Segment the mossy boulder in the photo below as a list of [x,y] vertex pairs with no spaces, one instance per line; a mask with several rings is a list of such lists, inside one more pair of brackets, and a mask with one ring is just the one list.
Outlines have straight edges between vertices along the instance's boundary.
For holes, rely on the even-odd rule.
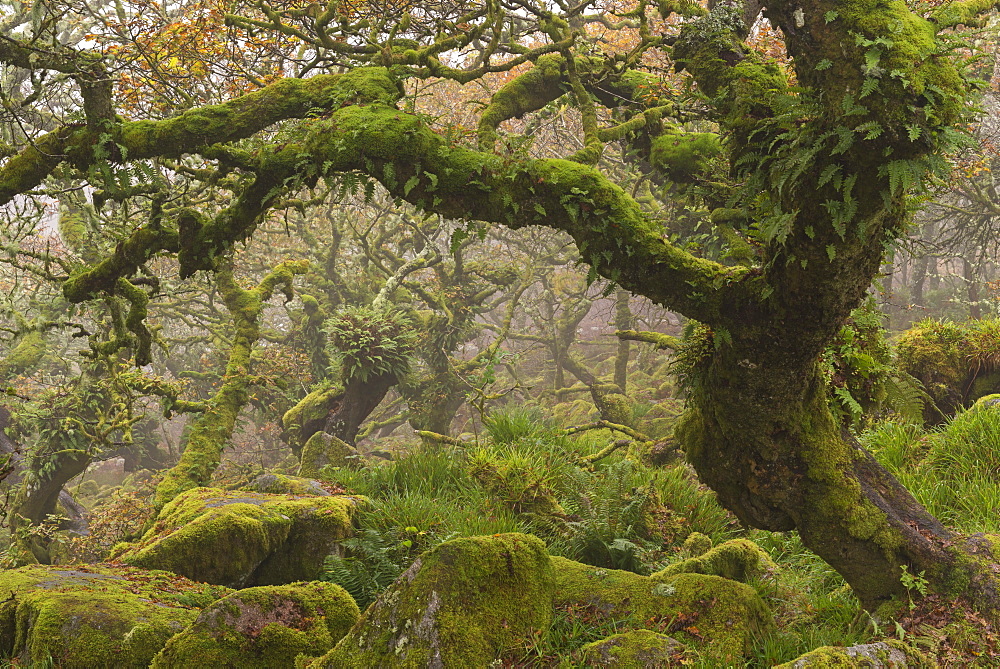
[[94,497],[100,493],[101,489],[100,485],[95,481],[91,479],[87,479],[74,488],[73,491],[74,496],[78,498],[85,497]]
[[974,409],[981,409],[995,407],[1000,404],[1000,394],[994,394],[989,394],[979,398],[972,407]]
[[583,667],[618,667],[622,669],[656,669],[672,666],[680,666],[686,658],[687,650],[685,646],[670,636],[648,630],[633,630],[620,634],[616,634],[605,639],[585,645],[581,650]]
[[653,439],[664,439],[672,436],[674,427],[677,423],[684,409],[683,401],[675,399],[664,399],[653,406],[641,416],[636,425],[637,429]]
[[104,667],[146,667],[167,641],[196,619],[200,610],[231,591],[227,588],[196,583],[170,573],[144,570],[126,566],[96,564],[83,566],[49,566],[35,565],[0,572],[0,591],[5,599],[0,605],[0,657],[15,659],[21,664],[53,662],[64,669]]
[[918,379],[933,401],[924,405],[924,420],[929,425],[939,424],[979,398],[1000,391],[1000,374],[993,363],[1000,348],[1000,320],[994,319],[974,320],[963,323],[928,319],[918,323],[900,336],[895,348],[900,369]]
[[352,535],[352,517],[360,498],[343,496],[281,495],[196,487],[171,500],[159,513],[153,525],[137,543],[117,552],[115,557],[125,563],[146,568],[164,569],[204,582],[238,587],[279,584],[318,578],[325,556],[336,550],[340,541]]
[[697,532],[691,532],[684,541],[681,548],[681,555],[688,557],[699,557],[712,549],[713,545],[712,539],[703,533]]
[[777,572],[778,568],[769,555],[753,542],[745,539],[735,539],[670,565],[650,577],[661,580],[680,573],[694,573],[715,575],[745,583]]
[[631,426],[634,421],[634,412],[632,400],[626,395],[616,392],[600,395],[597,400],[597,405],[603,419],[615,424]]
[[367,610],[360,621],[331,652],[309,665],[315,669],[366,669],[379,666],[409,667],[475,667],[488,665],[502,650],[512,647],[549,626],[553,615],[553,573],[545,544],[535,536],[513,533],[483,537],[463,538],[446,542],[424,554]]
[[738,662],[749,648],[755,637],[773,626],[772,614],[755,590],[747,585],[714,575],[683,573],[660,577],[648,577],[621,570],[598,568],[559,557],[552,557],[556,583],[556,608],[589,607],[597,619],[621,621],[622,627],[642,628],[655,626],[659,630],[698,650],[703,656],[717,662]]
[[188,628],[171,639],[153,661],[153,668],[183,668],[205,666],[251,668],[292,667],[298,654],[318,656],[328,651],[347,633],[360,617],[358,606],[348,593],[335,583],[309,582],[284,585],[247,588],[224,597],[202,611]]
[[929,668],[937,665],[927,660],[923,654],[898,641],[891,640],[884,642],[878,642],[847,647],[825,646],[812,651],[790,662],[780,665],[775,669],[838,668],[903,669]]
[[593,413],[597,413],[592,403],[582,399],[577,399],[570,402],[561,402],[554,405],[551,410],[553,422],[560,427],[567,427],[584,423],[589,422]]
[[680,450],[676,441],[671,437],[664,437],[641,445],[639,456],[644,463],[651,467],[665,467],[677,464],[683,460],[683,455]]
[[304,496],[331,496],[330,492],[316,479],[273,473],[267,473],[259,476],[248,484],[245,489],[250,491],[271,494],[286,494]]
[[324,466],[340,467],[355,466],[359,465],[360,457],[356,449],[337,437],[324,432],[320,431],[310,436],[303,447],[301,455],[301,463],[298,473],[300,477],[317,477]]

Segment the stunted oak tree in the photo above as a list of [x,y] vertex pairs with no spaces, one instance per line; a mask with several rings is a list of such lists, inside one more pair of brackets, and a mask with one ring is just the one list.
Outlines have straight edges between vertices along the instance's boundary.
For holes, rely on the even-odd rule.
[[[839,571],[869,608],[901,592],[901,566],[925,573],[938,590],[966,593],[984,610],[997,610],[994,542],[985,536],[957,537],[932,517],[839,426],[829,409],[817,358],[878,273],[884,248],[905,231],[908,195],[940,161],[968,112],[972,87],[942,34],[995,8],[995,0],[952,1],[918,16],[900,0],[774,0],[762,12],[782,33],[791,65],[770,61],[745,43],[760,8],[752,2],[718,1],[710,11],[686,0],[639,1],[616,14],[594,2],[511,0],[398,7],[402,19],[335,1],[304,6],[258,0],[227,16],[234,52],[267,34],[273,71],[261,77],[259,60],[245,74],[251,92],[211,105],[192,95],[175,106],[133,104],[129,121],[115,107],[144,78],[131,75],[129,91],[115,89],[120,54],[64,46],[54,17],[0,38],[0,61],[7,68],[59,73],[76,81],[82,113],[45,133],[20,138],[0,167],[0,203],[25,198],[47,178],[73,178],[127,200],[150,190],[142,179],[159,169],[160,214],[125,234],[105,258],[76,270],[63,284],[65,298],[76,303],[109,294],[140,300],[128,279],[155,256],[176,256],[182,277],[215,270],[232,246],[250,237],[268,211],[323,180],[350,189],[365,179],[377,179],[390,195],[445,217],[495,222],[514,228],[539,225],[566,231],[594,273],[704,324],[684,352],[691,401],[677,434],[699,475],[746,525],[771,530],[799,530],[804,542]],[[672,193],[700,198],[720,233],[739,249],[725,265],[671,244],[664,225],[598,167],[608,143],[621,144]],[[488,85],[497,72],[507,76],[482,107],[473,141],[461,132],[441,132],[406,96],[411,81],[441,78]],[[544,110],[561,98],[579,111],[580,147],[562,159],[536,158],[501,141],[504,122]],[[194,162],[184,177],[212,183],[224,195],[192,212],[169,166]],[[696,83],[700,102],[674,94],[656,70],[668,65]],[[138,9],[116,3],[122,25]],[[129,183],[120,175],[122,165],[156,167],[134,170]]]

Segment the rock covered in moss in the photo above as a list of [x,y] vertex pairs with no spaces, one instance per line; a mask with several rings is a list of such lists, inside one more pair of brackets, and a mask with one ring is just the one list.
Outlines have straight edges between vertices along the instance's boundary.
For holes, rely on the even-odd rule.
[[286,494],[306,496],[328,496],[332,494],[316,479],[273,473],[266,473],[259,476],[249,483],[245,489],[256,492],[271,494]]
[[681,554],[687,557],[697,557],[702,555],[712,549],[713,545],[712,539],[703,533],[697,532],[691,532],[682,544]]
[[583,665],[589,667],[619,667],[623,669],[657,669],[674,665],[679,666],[684,658],[686,649],[684,645],[667,635],[647,630],[632,630],[621,634],[616,634],[602,640],[585,645],[581,650]]
[[844,647],[825,646],[812,651],[790,662],[780,665],[775,669],[838,668],[900,669],[915,669],[935,666],[920,652],[898,641],[892,640],[884,642],[880,642]]
[[998,321],[989,319],[960,323],[927,319],[916,324],[900,336],[895,348],[900,369],[918,379],[933,401],[924,403],[924,420],[929,425],[940,424],[977,399],[995,393],[1000,387],[1000,373],[990,364]]
[[[683,403],[675,399],[663,399],[643,414],[637,425],[637,429],[653,439],[666,439],[672,436],[673,429],[683,411]],[[674,449],[676,454],[676,445]]]
[[577,399],[569,402],[561,402],[555,405],[551,408],[552,418],[556,425],[566,427],[590,421],[592,414],[596,412],[593,404],[581,399]]
[[624,394],[612,392],[604,395],[600,395],[598,401],[598,406],[601,413],[601,417],[609,422],[621,425],[631,425],[634,418],[634,411],[632,401]]
[[366,669],[377,666],[408,667],[486,667],[500,652],[550,625],[553,613],[553,574],[545,544],[535,536],[513,533],[483,537],[463,538],[446,542],[424,554],[367,610],[360,621],[331,652],[309,665],[314,669]]
[[75,487],[72,492],[76,497],[94,497],[101,491],[99,484],[95,481],[91,479],[87,479]]
[[352,516],[360,499],[355,497],[279,495],[205,488],[196,488],[179,495],[160,511],[153,526],[138,542],[115,554],[116,559],[136,566],[168,570],[200,581],[237,587],[278,584],[317,579],[324,558],[336,549],[338,542],[352,535]]
[[315,433],[306,441],[301,454],[301,463],[298,473],[300,477],[318,477],[321,469],[325,466],[340,467],[357,466],[360,457],[356,449],[337,437],[321,431]]
[[309,582],[275,586],[266,586],[243,589],[224,597],[202,611],[189,627],[172,638],[154,660],[152,667],[162,669],[206,666],[251,668],[292,667],[298,654],[318,656],[328,651],[347,633],[360,617],[358,606],[346,591],[335,583]]
[[1000,404],[1000,394],[994,393],[981,397],[974,403],[973,408],[984,408],[995,407]]
[[[652,575],[652,578],[661,580],[680,573],[694,573],[715,575],[742,582],[762,577],[776,572],[778,568],[769,555],[753,542],[745,539],[738,539],[729,541],[689,558],[673,564]],[[688,547],[688,540],[683,546]],[[707,544],[711,547],[711,539]]]
[[744,584],[717,576],[693,573],[684,573],[663,577],[647,577],[621,570],[598,568],[559,557],[552,557],[556,583],[555,605],[559,608],[574,606],[591,607],[595,616],[604,620],[619,620],[626,624],[652,626],[695,648],[705,657],[718,662],[737,662],[742,658],[756,636],[773,627],[773,618],[766,605],[754,589]]
[[120,565],[71,566],[34,565],[0,572],[0,591],[5,599],[0,605],[0,656],[26,664],[36,663],[40,666],[51,658],[55,665],[66,669],[104,667],[146,667],[167,641],[194,620],[201,609],[230,592],[227,588],[196,583],[170,573],[144,570]]

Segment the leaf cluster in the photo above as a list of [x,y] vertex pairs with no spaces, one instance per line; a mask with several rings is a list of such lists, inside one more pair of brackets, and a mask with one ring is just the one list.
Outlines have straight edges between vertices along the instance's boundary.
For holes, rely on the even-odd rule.
[[325,322],[325,331],[328,336],[330,354],[338,363],[342,380],[345,384],[354,381],[364,382],[371,378],[382,375],[402,376],[408,371],[416,340],[416,334],[408,317],[400,311],[378,309],[368,306],[358,306],[343,309]]

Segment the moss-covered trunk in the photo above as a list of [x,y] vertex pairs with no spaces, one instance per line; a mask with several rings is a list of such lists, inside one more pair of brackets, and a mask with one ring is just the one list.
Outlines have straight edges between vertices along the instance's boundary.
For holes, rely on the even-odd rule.
[[221,459],[223,450],[231,438],[240,412],[249,399],[249,390],[254,380],[251,374],[251,353],[260,336],[260,320],[264,305],[277,287],[281,286],[287,299],[292,299],[292,275],[304,273],[308,264],[298,261],[285,261],[277,266],[254,289],[244,290],[235,280],[231,263],[227,261],[217,272],[218,289],[234,321],[235,331],[222,385],[208,402],[206,410],[196,419],[187,439],[180,461],[166,473],[156,490],[154,504],[158,509],[185,490],[208,484]]
[[[941,590],[955,590],[976,583],[987,569],[968,555],[985,550],[983,541],[957,548],[963,542],[931,515],[835,421],[828,407],[827,388],[814,361],[783,365],[781,353],[755,344],[737,342],[705,360],[702,379],[677,433],[701,479],[717,493],[721,502],[749,526],[775,531],[798,530],[805,544],[836,569],[848,582],[868,609],[892,597],[906,594],[900,578],[904,564],[912,574],[922,572]],[[977,585],[970,593],[988,609],[996,608],[996,595]]]
[[331,408],[326,420],[324,431],[354,446],[362,424],[381,402],[390,389],[398,383],[396,375],[391,373],[374,375],[364,380],[356,378],[348,382],[343,393]]
[[432,361],[438,363],[421,378],[400,384],[399,390],[408,403],[408,420],[412,428],[419,431],[428,431],[446,435],[450,434],[452,423],[459,409],[465,401],[465,392],[468,388],[460,377],[448,366],[447,358]]

